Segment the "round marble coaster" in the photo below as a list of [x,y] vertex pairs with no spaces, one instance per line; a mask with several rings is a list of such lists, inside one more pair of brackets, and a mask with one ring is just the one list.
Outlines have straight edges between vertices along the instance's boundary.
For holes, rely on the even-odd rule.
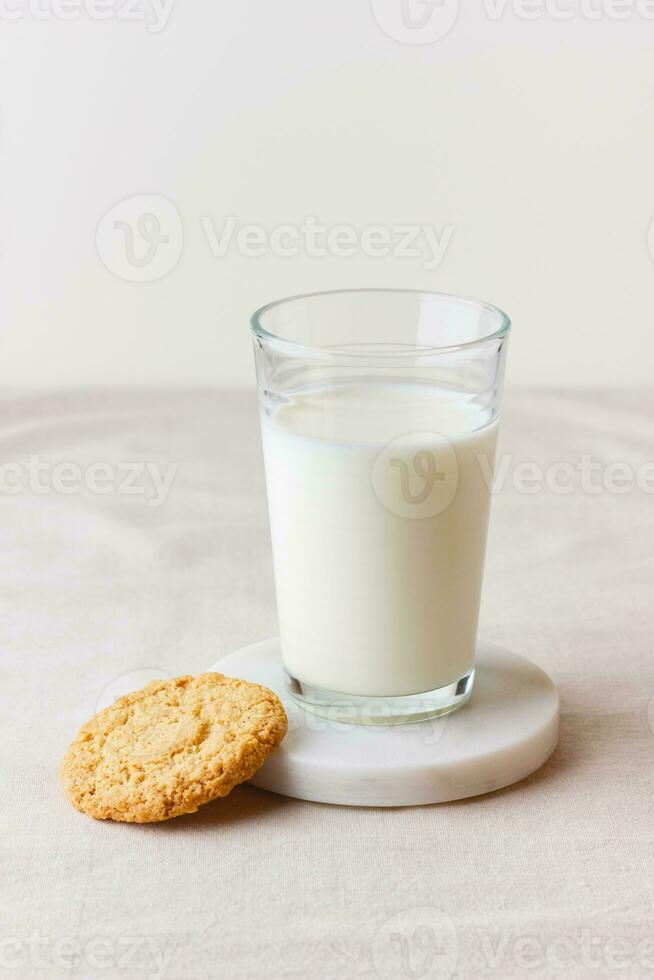
[[558,741],[558,692],[551,679],[530,660],[490,644],[480,644],[473,694],[468,704],[452,714],[424,722],[389,726],[364,726],[320,717],[302,710],[287,693],[279,652],[279,640],[274,638],[248,646],[216,662],[210,669],[260,683],[274,690],[283,701],[289,718],[289,731],[282,744],[250,781],[260,788],[299,799],[343,805],[386,807],[432,804],[484,794],[515,783],[538,769],[552,753]]

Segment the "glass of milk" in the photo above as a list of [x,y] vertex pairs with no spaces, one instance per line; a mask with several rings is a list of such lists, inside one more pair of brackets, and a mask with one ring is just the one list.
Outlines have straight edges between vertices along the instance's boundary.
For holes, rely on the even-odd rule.
[[510,321],[504,312],[488,304],[435,293],[397,290],[351,290],[294,297],[269,304],[256,312],[252,318],[282,657],[292,697],[312,712],[366,724],[420,720],[453,711],[470,697],[474,681],[476,640],[498,422]]

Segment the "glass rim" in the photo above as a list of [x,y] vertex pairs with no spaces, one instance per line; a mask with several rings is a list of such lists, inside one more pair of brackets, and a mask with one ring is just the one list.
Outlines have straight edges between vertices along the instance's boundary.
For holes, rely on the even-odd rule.
[[272,301],[258,308],[250,318],[250,331],[258,338],[294,352],[302,352],[321,357],[371,357],[371,351],[359,351],[339,346],[332,348],[307,345],[290,340],[267,330],[262,324],[262,317],[276,308],[304,300],[329,296],[371,294],[390,294],[448,300],[489,312],[500,319],[500,326],[489,334],[457,344],[418,346],[408,345],[408,349],[375,351],[374,357],[414,358],[454,352],[476,347],[505,338],[513,326],[507,313],[499,307],[484,301],[438,291],[416,289],[367,287],[326,290],[293,295]]

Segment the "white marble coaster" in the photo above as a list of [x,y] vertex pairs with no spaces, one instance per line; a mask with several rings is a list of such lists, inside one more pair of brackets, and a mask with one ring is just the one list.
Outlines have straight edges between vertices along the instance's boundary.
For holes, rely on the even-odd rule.
[[275,691],[283,701],[289,718],[289,731],[282,744],[250,781],[257,787],[299,799],[343,805],[386,807],[432,804],[484,794],[515,783],[538,769],[552,753],[558,741],[558,692],[553,682],[540,668],[526,658],[489,644],[480,644],[474,690],[469,703],[452,714],[430,721],[394,726],[364,726],[322,718],[304,711],[288,695],[279,654],[279,640],[274,638],[248,646],[216,662],[210,669],[261,683]]

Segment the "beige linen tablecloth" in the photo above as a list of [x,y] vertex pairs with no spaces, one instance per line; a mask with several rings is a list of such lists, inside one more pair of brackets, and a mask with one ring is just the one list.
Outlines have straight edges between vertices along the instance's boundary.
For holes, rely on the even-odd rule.
[[[494,501],[481,625],[483,636],[532,657],[556,679],[562,698],[561,748],[538,774],[508,790],[464,802],[415,809],[361,810],[298,802],[244,787],[193,815],[160,825],[134,826],[95,822],[72,809],[58,785],[59,759],[80,723],[134,671],[199,672],[234,649],[276,632],[269,536],[254,395],[175,391],[6,395],[1,404],[0,445],[1,474],[2,850],[0,973],[15,977],[307,978],[540,977],[654,977],[653,851],[654,661],[652,654],[654,506],[652,423],[654,392],[512,392],[506,398],[501,448],[505,480]],[[136,465],[146,461],[166,475],[168,463],[179,463],[167,498]],[[116,492],[132,463],[132,492]],[[551,468],[564,460],[578,469]],[[23,468],[32,455],[32,476]]]

